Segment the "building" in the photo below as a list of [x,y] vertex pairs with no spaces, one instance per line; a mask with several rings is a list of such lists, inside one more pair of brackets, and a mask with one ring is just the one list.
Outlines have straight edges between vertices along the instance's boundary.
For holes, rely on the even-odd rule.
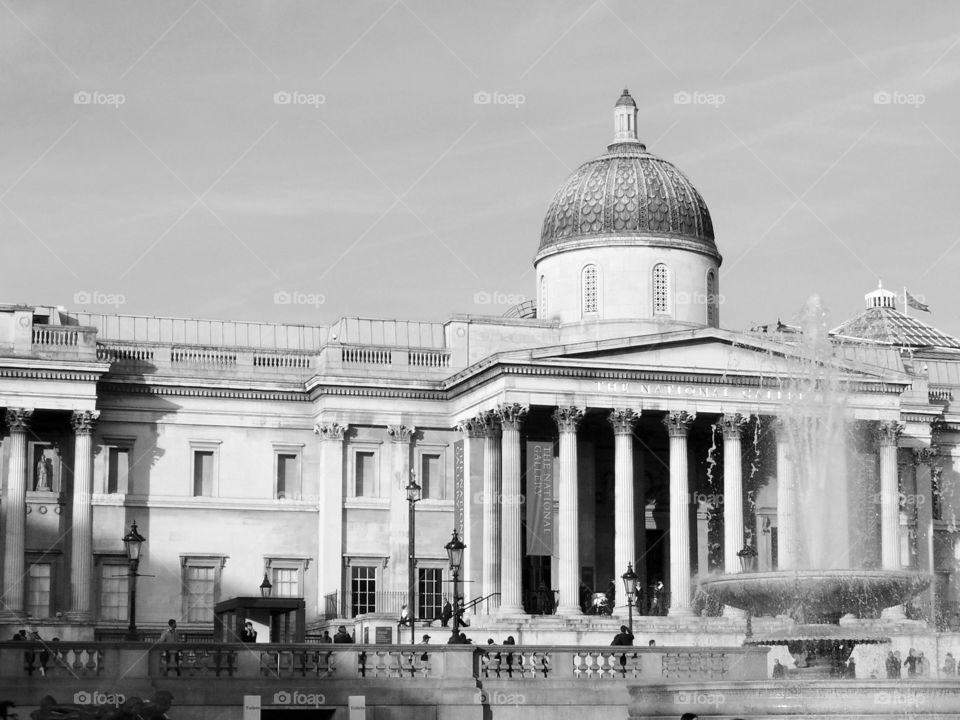
[[[406,488],[412,476],[423,489],[416,511],[415,566],[418,617],[434,618],[452,589],[444,546],[455,528],[466,543],[462,593],[485,628],[521,628],[535,638],[539,623],[555,634],[583,627],[583,609],[633,564],[640,576],[642,611],[649,612],[651,586],[662,580],[671,623],[705,624],[693,577],[708,570],[739,572],[743,545],[756,547],[760,569],[791,566],[790,462],[774,426],[793,398],[784,380],[794,374],[798,333],[721,330],[720,260],[708,207],[690,181],[672,164],[648,152],[638,138],[636,104],[625,90],[614,108],[615,134],[605,153],[579,167],[560,187],[547,212],[535,261],[537,298],[502,317],[454,316],[446,323],[343,318],[328,327],[97,314],[22,305],[0,305],[0,404],[6,409],[2,451],[3,620],[13,628],[28,621],[63,639],[118,636],[127,625],[127,564],[121,539],[134,521],[146,539],[138,588],[138,624],[155,633],[173,616],[187,634],[210,634],[216,602],[256,593],[265,574],[277,596],[305,598],[307,628],[390,626],[408,599],[410,539]],[[960,418],[952,396],[960,386],[960,342],[896,311],[892,292],[869,293],[867,310],[833,332],[855,427],[859,501],[850,505],[850,564],[936,572],[937,582],[919,604],[930,619],[949,624],[958,600]]]

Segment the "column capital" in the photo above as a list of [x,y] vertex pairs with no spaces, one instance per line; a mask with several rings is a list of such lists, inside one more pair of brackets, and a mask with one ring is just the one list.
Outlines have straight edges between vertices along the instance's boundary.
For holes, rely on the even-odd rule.
[[725,439],[740,439],[743,428],[749,419],[738,413],[724,413],[721,417],[718,423]]
[[621,409],[613,408],[608,416],[608,420],[613,428],[615,435],[628,435],[632,433],[635,424],[639,418],[639,414],[630,408]]
[[347,426],[335,422],[329,423],[316,424],[313,431],[320,436],[322,440],[330,440],[343,441]]
[[33,408],[6,408],[5,421],[11,432],[26,432],[29,428],[29,426],[34,410]]
[[876,439],[880,446],[897,446],[898,441],[905,428],[905,424],[898,421],[882,421],[877,423],[874,430]]
[[483,425],[482,416],[476,416],[464,419],[458,422],[455,426],[455,430],[470,438],[478,438],[483,436]]
[[71,421],[75,434],[80,435],[91,435],[101,412],[95,410],[93,411],[85,410],[87,411],[73,411]]
[[923,464],[932,465],[939,453],[936,447],[925,447],[912,449],[912,461],[914,466],[925,465]]
[[668,431],[669,437],[686,437],[697,414],[684,411],[668,411],[665,417],[663,418],[663,422]]
[[494,411],[499,418],[502,428],[512,430],[518,431],[528,412],[529,408],[518,403],[513,403],[509,404],[500,404]]
[[416,430],[415,427],[400,424],[396,425],[387,425],[387,433],[391,440],[392,441],[398,443],[409,443],[413,435]]
[[560,433],[575,433],[584,416],[584,410],[575,406],[570,406],[566,407],[558,407],[555,411],[552,416],[558,427]]
[[499,438],[502,434],[502,430],[500,417],[495,410],[488,410],[481,413],[479,417],[481,433],[481,436],[489,438]]

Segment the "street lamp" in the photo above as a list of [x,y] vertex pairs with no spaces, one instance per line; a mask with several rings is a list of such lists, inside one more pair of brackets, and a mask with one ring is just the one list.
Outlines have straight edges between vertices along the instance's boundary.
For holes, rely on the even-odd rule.
[[265,571],[264,575],[263,580],[259,587],[262,598],[268,598],[271,596],[272,588],[273,587],[268,577],[268,575]]
[[128,631],[125,639],[129,641],[139,641],[136,625],[136,579],[139,575],[138,570],[141,553],[141,548],[146,539],[138,533],[136,521],[131,524],[130,531],[122,538],[128,559],[128,610],[129,622]]
[[741,572],[745,573],[755,571],[757,566],[757,551],[750,545],[746,545],[737,553],[741,566]]
[[628,600],[628,618],[630,634],[633,635],[632,614],[632,610],[635,599],[637,584],[639,577],[633,570],[632,563],[628,563],[627,572],[621,576],[624,584],[625,593]]
[[459,635],[459,607],[458,582],[460,569],[462,565],[463,553],[466,546],[460,539],[456,529],[454,529],[451,541],[445,545],[453,579],[453,587],[454,605],[452,634],[454,639],[453,642],[455,644]]
[[421,487],[416,483],[415,472],[411,470],[409,482],[405,489],[409,507],[408,514],[409,547],[408,568],[408,618],[410,622],[411,644],[416,644],[415,631],[416,606],[415,549],[415,505],[421,498]]

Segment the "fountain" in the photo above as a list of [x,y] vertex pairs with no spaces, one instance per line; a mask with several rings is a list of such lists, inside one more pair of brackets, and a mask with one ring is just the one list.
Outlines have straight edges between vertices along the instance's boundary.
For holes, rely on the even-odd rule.
[[889,642],[889,638],[869,632],[851,632],[838,624],[842,615],[853,614],[861,618],[875,616],[885,609],[903,604],[929,584],[931,578],[912,571],[870,568],[869,549],[855,540],[852,508],[858,489],[848,466],[849,448],[856,430],[848,411],[846,382],[836,362],[835,348],[828,335],[824,311],[817,296],[809,300],[801,316],[802,331],[789,377],[783,380],[792,400],[780,415],[776,430],[785,450],[778,470],[786,470],[779,479],[778,500],[791,509],[781,514],[779,570],[771,572],[754,572],[700,577],[700,590],[717,601],[756,615],[788,615],[798,624],[788,629],[747,638],[746,645],[786,645],[797,664],[793,672],[798,677],[820,678],[843,674],[842,669],[856,644]]

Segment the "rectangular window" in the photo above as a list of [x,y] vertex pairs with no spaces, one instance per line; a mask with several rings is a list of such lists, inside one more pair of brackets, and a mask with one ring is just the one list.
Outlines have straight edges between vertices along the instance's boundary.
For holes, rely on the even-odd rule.
[[130,452],[129,448],[115,447],[109,447],[107,458],[107,493],[125,493],[129,491],[129,480]]
[[100,592],[100,619],[106,621],[128,621],[128,566],[117,564],[102,564],[100,567],[101,571]]
[[418,573],[418,585],[417,612],[419,618],[434,619],[440,616],[442,606],[443,592],[442,576],[443,572],[441,568],[419,568]]
[[299,494],[299,456],[295,454],[277,453],[277,465],[276,469],[277,475],[277,484],[276,497],[280,499],[289,498],[296,498]]
[[194,450],[193,496],[198,497],[209,497],[213,496],[214,459],[214,451]]
[[372,451],[357,451],[355,455],[355,496],[360,497],[374,497],[376,494],[376,453]]
[[197,623],[212,622],[214,617],[215,592],[216,580],[216,566],[188,565],[185,569],[185,590],[186,619],[188,623]]
[[50,618],[50,603],[51,593],[52,567],[50,563],[36,563],[31,565],[28,571],[26,587],[27,594],[26,603],[26,610],[33,618]]
[[295,568],[274,568],[272,580],[273,587],[272,592],[272,597],[301,597],[299,577],[299,570]]
[[352,617],[362,614],[376,612],[376,566],[351,566],[351,607]]
[[421,497],[427,499],[443,499],[443,483],[441,457],[439,454],[433,454],[423,453],[421,456],[420,483],[422,488]]

